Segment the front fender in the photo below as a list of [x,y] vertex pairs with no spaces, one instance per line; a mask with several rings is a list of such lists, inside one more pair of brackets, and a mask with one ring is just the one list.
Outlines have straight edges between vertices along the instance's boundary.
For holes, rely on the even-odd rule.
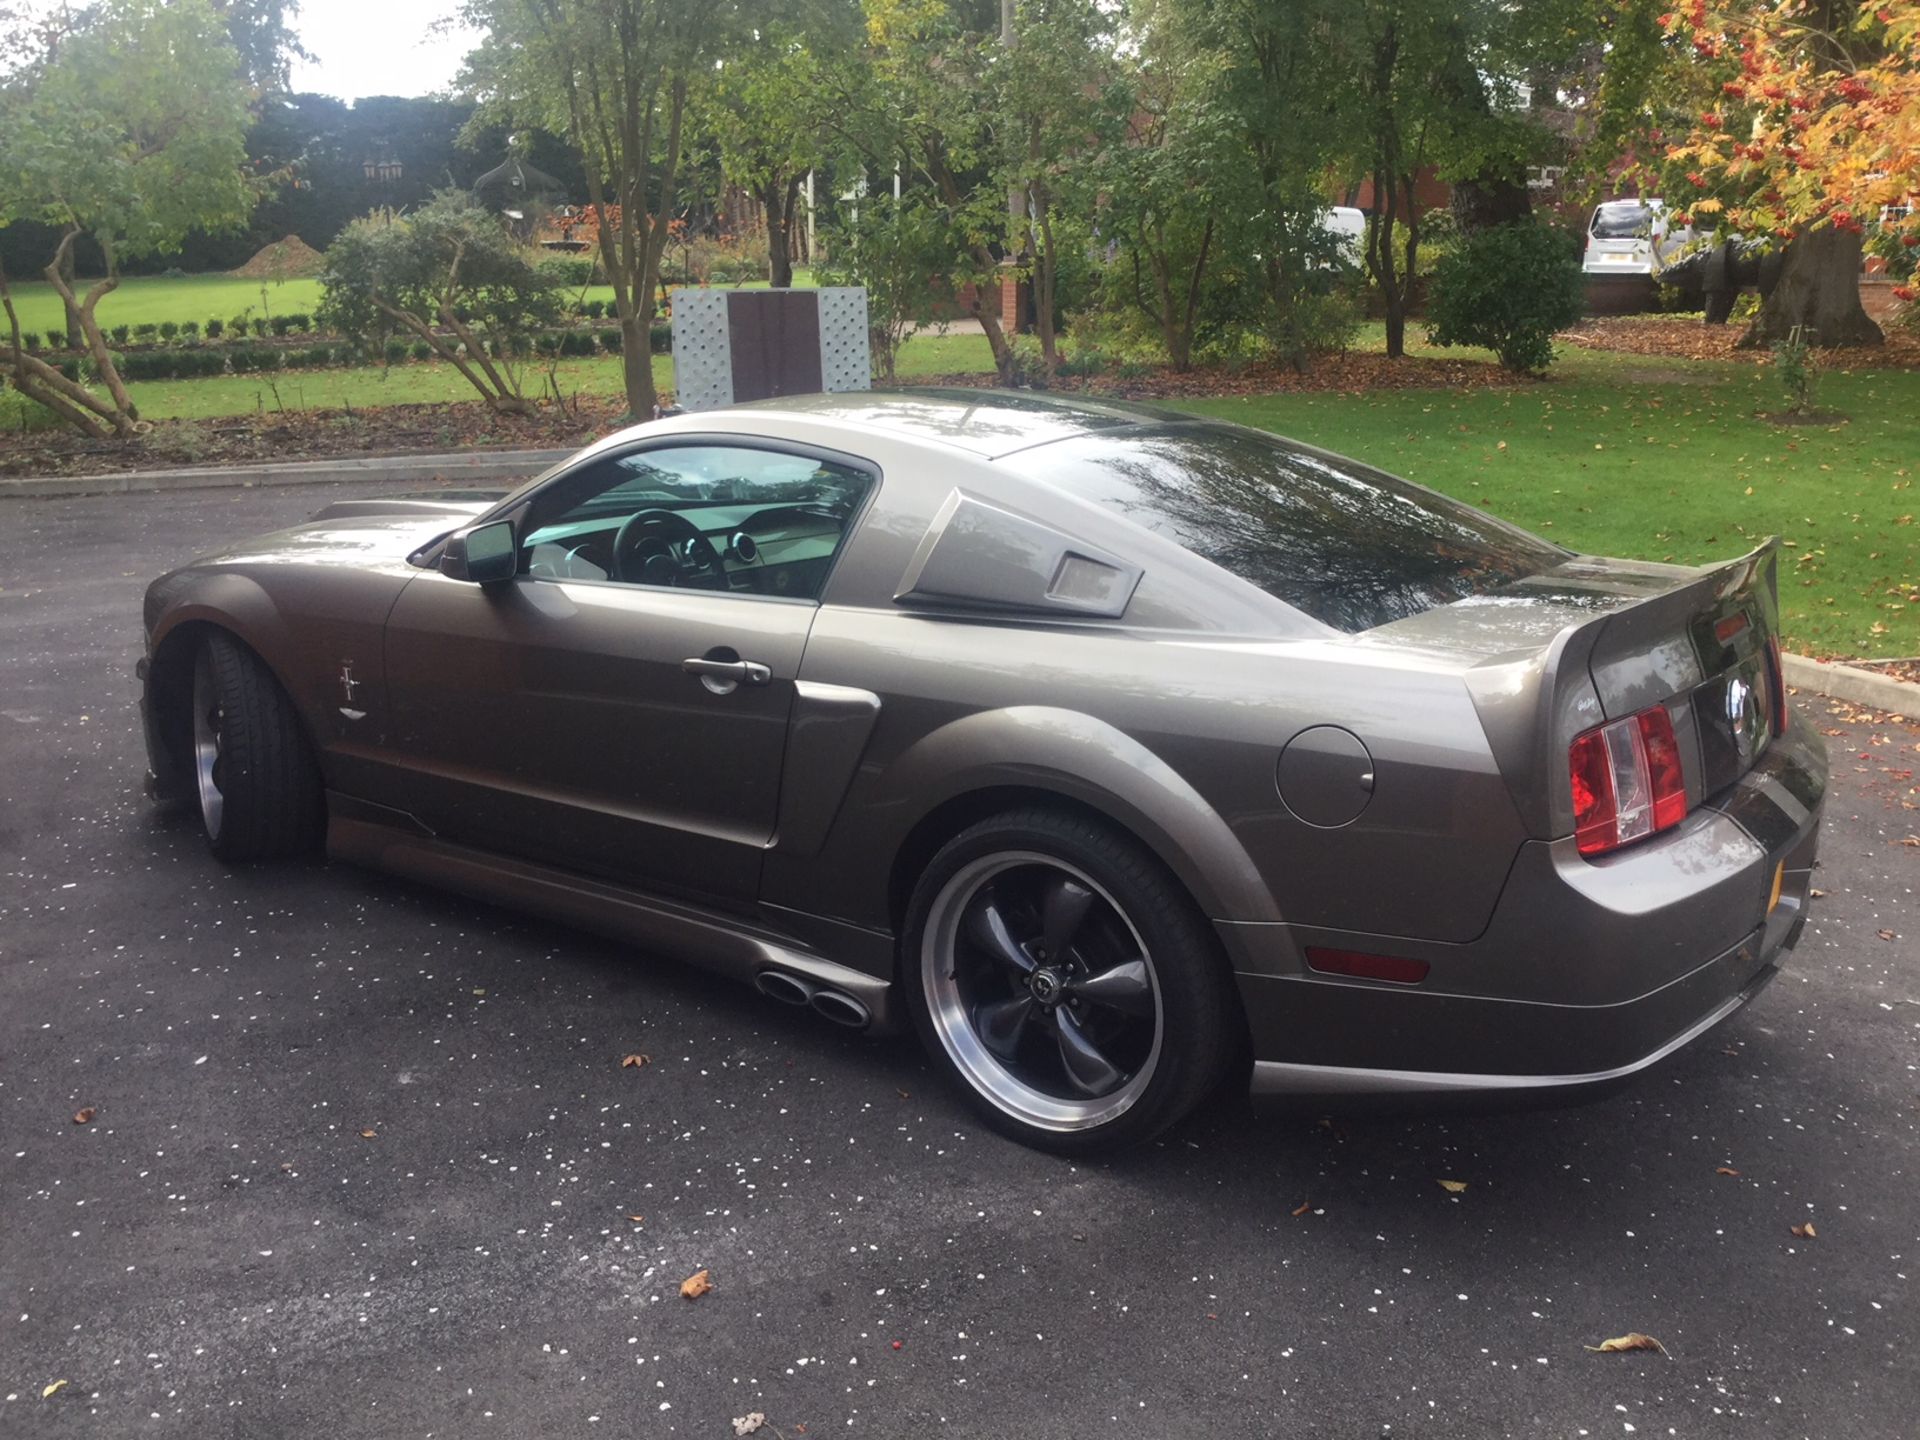
[[177,571],[155,582],[148,592],[146,617],[148,654],[156,659],[172,649],[168,639],[183,627],[199,623],[210,624],[234,634],[265,661],[284,681],[283,664],[292,644],[291,630],[282,612],[266,589],[251,577],[237,572],[188,571]]

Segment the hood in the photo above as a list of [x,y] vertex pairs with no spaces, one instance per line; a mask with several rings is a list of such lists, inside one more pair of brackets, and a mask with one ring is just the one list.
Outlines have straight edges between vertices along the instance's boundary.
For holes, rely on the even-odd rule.
[[505,487],[448,489],[330,502],[311,517],[316,522],[371,516],[446,516],[456,519],[479,516],[509,493]]
[[442,512],[422,514],[383,514],[322,519],[235,543],[228,549],[200,557],[188,567],[298,565],[382,566],[404,562],[409,555],[457,526],[466,517]]

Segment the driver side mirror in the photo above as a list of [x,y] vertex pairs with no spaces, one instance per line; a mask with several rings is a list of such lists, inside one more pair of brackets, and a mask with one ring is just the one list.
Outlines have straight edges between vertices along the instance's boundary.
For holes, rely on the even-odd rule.
[[484,585],[512,580],[518,571],[518,547],[511,520],[497,520],[458,531],[448,539],[440,557],[439,570],[449,578]]

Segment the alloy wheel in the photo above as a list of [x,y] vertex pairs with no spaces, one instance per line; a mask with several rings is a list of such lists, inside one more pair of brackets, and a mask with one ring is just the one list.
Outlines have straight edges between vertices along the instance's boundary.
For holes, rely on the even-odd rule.
[[192,686],[193,758],[199,803],[206,832],[210,838],[219,838],[223,815],[222,753],[225,724],[209,650],[203,647],[196,659]]
[[1153,1078],[1163,1041],[1160,987],[1146,945],[1120,905],[1081,869],[1037,851],[988,855],[966,865],[943,886],[932,904],[923,934],[922,981],[933,1026],[946,1052],[977,1092],[1003,1111],[1028,1124],[1056,1131],[1083,1131],[1112,1121],[1134,1104]]

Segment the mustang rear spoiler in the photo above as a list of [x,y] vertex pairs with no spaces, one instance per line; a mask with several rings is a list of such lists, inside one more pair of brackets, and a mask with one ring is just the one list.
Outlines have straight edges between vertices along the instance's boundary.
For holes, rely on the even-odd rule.
[[[1573,739],[1585,730],[1652,705],[1687,696],[1710,678],[1711,653],[1703,654],[1701,636],[1735,613],[1745,614],[1754,630],[1749,643],[1764,643],[1778,632],[1777,571],[1778,539],[1773,538],[1739,559],[1684,574],[1671,586],[1637,598],[1623,591],[1620,603],[1566,626],[1536,650],[1488,658],[1468,671],[1466,681],[1496,759],[1528,831],[1544,839],[1571,834],[1574,818],[1566,755]],[[1596,598],[1607,593],[1607,571],[1596,564],[1591,573]],[[1562,569],[1571,578],[1580,581],[1584,562],[1577,560]],[[1697,744],[1689,729],[1681,745],[1695,745],[1694,770],[1700,771]]]

